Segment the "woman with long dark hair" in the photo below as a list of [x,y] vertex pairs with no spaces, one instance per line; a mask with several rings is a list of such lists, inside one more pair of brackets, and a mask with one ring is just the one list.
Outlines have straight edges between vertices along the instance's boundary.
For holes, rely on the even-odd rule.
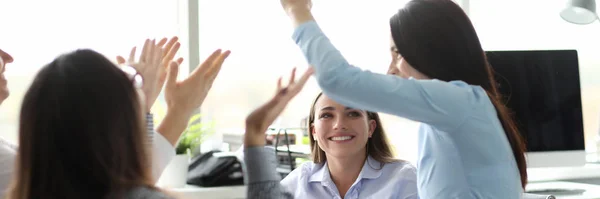
[[[172,198],[154,186],[155,178],[152,173],[156,166],[150,162],[156,157],[150,154],[145,115],[150,107],[146,105],[147,95],[158,94],[165,83],[165,96],[169,110],[159,129],[171,132],[166,135],[176,136],[182,132],[193,111],[202,104],[225,58],[229,55],[229,51],[222,52],[217,50],[192,72],[189,77],[182,81],[177,81],[179,63],[170,61],[168,73],[161,73],[163,51],[154,41],[147,40],[139,59],[135,59],[135,49],[131,54],[127,65],[118,66],[102,55],[92,50],[77,50],[60,56],[42,68],[27,91],[21,108],[19,132],[19,142],[16,167],[12,184],[6,195],[11,199],[54,198],[74,199],[83,198]],[[159,89],[152,92],[143,85]]]
[[411,0],[390,19],[391,43],[390,51],[392,58],[388,75],[372,73],[350,65],[324,34],[312,16],[310,0],[281,0],[282,6],[290,17],[296,29],[292,37],[301,48],[309,63],[313,66],[317,80],[325,95],[346,106],[377,112],[387,113],[420,122],[417,169],[419,196],[425,198],[520,198],[527,181],[526,163],[524,155],[524,143],[496,87],[492,72],[471,21],[461,8],[451,0]]

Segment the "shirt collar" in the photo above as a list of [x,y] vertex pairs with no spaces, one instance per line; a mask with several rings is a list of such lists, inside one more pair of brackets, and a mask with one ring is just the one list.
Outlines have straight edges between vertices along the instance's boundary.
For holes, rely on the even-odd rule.
[[[382,164],[378,161],[374,159],[369,155],[367,159],[364,164],[358,177],[357,180],[358,181],[362,179],[375,179],[381,176],[382,172]],[[309,177],[309,182],[325,182],[332,181],[328,167],[326,162],[320,165],[315,165],[313,174]]]

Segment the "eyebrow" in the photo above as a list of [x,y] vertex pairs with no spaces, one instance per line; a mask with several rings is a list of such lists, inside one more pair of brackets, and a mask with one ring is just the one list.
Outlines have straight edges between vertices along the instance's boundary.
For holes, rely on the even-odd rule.
[[[322,107],[321,111],[326,110],[335,110],[335,108],[331,106],[328,106],[323,108]],[[349,107],[345,107],[345,110],[354,109],[354,108]]]

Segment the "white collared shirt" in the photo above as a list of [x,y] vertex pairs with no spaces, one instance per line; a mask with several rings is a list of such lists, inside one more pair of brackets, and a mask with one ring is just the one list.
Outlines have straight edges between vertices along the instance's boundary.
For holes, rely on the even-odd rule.
[[[416,167],[405,161],[400,161],[384,164],[383,168],[379,162],[369,156],[362,169],[357,179],[347,192],[343,199],[361,199],[366,198],[389,199],[393,198],[402,199],[418,199],[416,179]],[[308,162],[297,168],[289,174],[280,183],[293,194],[295,198],[329,198],[340,199],[342,198],[331,178],[327,163],[321,164],[316,164],[312,162]]]
[[16,146],[1,138],[0,139],[0,188],[2,191],[0,196],[4,197],[4,191],[9,185],[12,179],[12,175],[14,171],[14,167],[16,156]]

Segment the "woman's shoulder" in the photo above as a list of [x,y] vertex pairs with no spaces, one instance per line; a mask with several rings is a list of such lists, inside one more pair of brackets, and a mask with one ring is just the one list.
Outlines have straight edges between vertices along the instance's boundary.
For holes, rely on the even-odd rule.
[[296,190],[297,188],[309,183],[311,178],[323,168],[324,164],[316,163],[310,161],[304,163],[289,173],[281,182],[282,185],[286,187],[291,191]]
[[411,163],[407,161],[403,160],[396,160],[396,161],[385,163],[382,169],[385,174],[388,175],[393,176],[398,178],[412,180],[416,180],[416,176],[417,170],[415,166]]
[[283,181],[290,180],[298,180],[304,178],[310,177],[314,172],[314,171],[318,170],[322,168],[323,164],[317,164],[311,161],[304,163],[289,173],[283,180]]

